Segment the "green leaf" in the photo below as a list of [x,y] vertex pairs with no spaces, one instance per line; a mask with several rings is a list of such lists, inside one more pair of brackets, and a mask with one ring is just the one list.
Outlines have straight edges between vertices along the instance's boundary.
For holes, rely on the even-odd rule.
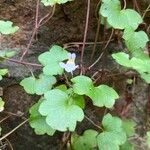
[[123,52],[120,52],[112,54],[112,56],[118,64],[123,65],[121,66],[131,67],[131,64],[129,59],[129,55]]
[[2,128],[0,126],[0,137],[1,135]]
[[78,77],[74,77],[74,78],[70,80],[74,83],[73,88],[74,92],[80,95],[84,95],[84,94],[89,96],[90,94],[91,96],[94,91],[94,86],[92,81],[89,77],[85,76],[76,76]]
[[134,145],[128,141],[127,141],[122,145],[120,146],[120,150],[135,150]]
[[150,132],[149,130],[146,134],[146,138],[148,147],[150,148]]
[[8,73],[8,69],[0,69],[0,80],[2,80],[2,76],[6,75]]
[[2,34],[6,34],[6,35],[15,33],[19,28],[20,27],[14,26],[13,27],[13,23],[10,21],[6,21],[0,20],[0,33]]
[[83,110],[77,105],[73,104],[72,99],[73,101],[73,98],[68,96],[68,94],[58,89],[53,89],[55,90],[48,91],[48,92],[44,94],[44,96],[46,100],[42,102],[40,106],[39,111],[41,115],[46,116],[46,122],[54,129],[61,131],[65,131],[69,130],[70,131],[74,131],[76,126],[77,121],[81,121],[80,122],[83,120],[84,116]]
[[82,95],[78,95],[74,93],[72,88],[67,89],[66,85],[62,84],[64,85],[60,85],[54,88],[57,89],[58,89],[62,91],[67,93],[70,97],[71,98],[72,97],[73,104],[77,105],[83,109],[85,108],[85,101],[83,96]]
[[35,77],[30,77],[26,78],[21,81],[20,85],[24,87],[25,91],[30,94],[34,94],[41,95],[50,90],[52,87],[56,82],[56,78],[53,76],[48,76],[41,74],[39,77],[39,79],[33,78]]
[[41,0],[42,3],[46,6],[52,6],[56,4],[63,4],[67,2],[71,1],[73,0]]
[[84,109],[85,107],[85,102],[84,97],[80,95],[75,94],[72,96],[73,100],[73,104],[78,105],[80,108]]
[[1,113],[4,109],[5,102],[3,101],[1,97],[0,98],[0,111]]
[[107,22],[106,18],[105,18],[102,16],[100,16],[100,20],[101,24],[106,26],[106,29],[109,29],[113,27]]
[[8,69],[0,69],[0,75],[3,76],[7,74],[8,73]]
[[6,56],[8,58],[10,58],[16,55],[16,51],[6,51],[5,57]]
[[35,86],[36,78],[32,77],[29,77],[24,79],[20,82],[21,87],[22,85],[24,89],[28,94],[35,94]]
[[123,9],[125,10],[121,10],[121,12],[125,22],[124,29],[130,27],[134,29],[134,30],[137,29],[137,28],[139,25],[140,24],[143,22],[142,18],[135,10],[131,9]]
[[[73,88],[74,92],[80,95],[85,95],[89,96],[92,100],[93,101],[93,105],[100,107],[104,107],[103,106],[110,108],[113,107],[114,103],[115,103],[115,99],[117,99],[119,97],[115,90],[112,88],[106,85],[101,85],[97,87],[94,87],[94,86],[91,79],[89,77],[83,76],[78,76],[74,78],[71,81],[74,83]],[[109,92],[109,96],[108,94]]]
[[[138,54],[139,53],[139,49],[141,49],[145,48],[146,44],[149,40],[147,35],[144,31],[140,31],[136,32],[132,29],[130,28],[126,28],[124,32],[123,39],[124,37],[125,41],[127,47],[132,54],[134,54],[135,58]],[[144,53],[143,50],[142,53]]]
[[50,90],[52,87],[56,82],[56,78],[53,76],[47,76],[42,74],[38,77],[40,78],[36,80],[35,87],[35,92],[37,95],[41,95]]
[[82,134],[84,135],[80,136],[74,133],[75,134],[72,134],[71,140],[73,149],[76,150],[91,150],[96,147],[97,147],[97,142],[96,138],[98,134],[98,132],[94,130],[90,129],[88,130],[87,130]]
[[140,73],[141,77],[142,78],[148,83],[150,84],[150,72],[145,72],[147,73]]
[[55,133],[55,130],[50,127],[46,122],[45,119],[46,121],[46,117],[41,116],[41,115],[38,111],[39,107],[43,100],[44,99],[40,99],[38,103],[34,104],[30,109],[30,111],[29,109],[30,115],[29,122],[31,127],[34,128],[35,133],[38,135],[42,135],[47,134],[51,136]]
[[106,150],[104,149],[111,150],[119,150],[119,146],[125,143],[127,138],[125,133],[122,127],[122,123],[121,119],[117,117],[113,117],[109,114],[108,114],[106,115],[105,115],[102,121],[102,124],[104,128],[104,131],[98,135],[97,139],[99,150]]
[[130,120],[123,120],[123,122],[122,123],[124,124],[122,124],[123,128],[126,133],[127,136],[129,137],[134,135],[135,133],[135,129],[136,123],[134,121]]
[[44,66],[43,71],[44,74],[47,75],[57,75],[57,74],[61,75],[63,73],[64,69],[61,67],[60,67],[59,63],[63,61],[68,59],[68,52],[59,46],[55,45],[49,50],[51,51],[47,52],[46,52],[42,54],[38,57],[38,59],[43,66]]
[[114,15],[118,12],[121,11],[121,5],[119,0],[102,0],[102,3],[99,13],[100,14],[104,17],[109,17],[111,14],[113,16]]
[[17,54],[16,53],[15,51],[6,50],[2,50],[1,52],[0,50],[0,58],[6,58],[4,57],[8,58],[12,57]]
[[119,98],[119,96],[114,89],[106,85],[101,85],[97,87],[96,86],[94,93],[91,93],[93,94],[89,97],[92,99],[94,105],[97,106],[102,107],[104,106],[108,108],[112,108],[115,103],[115,100]]
[[99,14],[103,16],[103,17],[107,17],[107,21],[113,28],[120,29],[124,29],[130,27],[134,29],[138,29],[137,28],[140,23],[142,23],[142,17],[135,11],[131,9],[125,9],[121,10],[121,5],[119,0],[105,0],[101,1],[103,2],[100,9]]
[[125,67],[129,67],[137,71],[141,76],[147,83],[150,83],[150,58],[144,59],[142,57],[142,59],[134,57],[130,59],[129,60],[129,55],[125,53],[121,52],[117,53],[112,55],[112,56],[115,60],[116,62]]

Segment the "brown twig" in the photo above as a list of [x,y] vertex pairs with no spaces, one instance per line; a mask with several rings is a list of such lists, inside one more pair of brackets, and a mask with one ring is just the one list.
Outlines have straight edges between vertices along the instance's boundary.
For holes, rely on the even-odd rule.
[[148,11],[150,11],[150,3],[144,12],[142,16],[142,19],[144,19]]
[[80,61],[81,65],[81,70],[80,74],[82,74],[82,70],[83,60],[84,53],[86,40],[87,36],[88,26],[89,22],[90,8],[90,0],[86,0],[88,1],[87,6],[87,11],[86,18],[86,22],[85,26],[84,35],[83,44],[81,52],[81,57]]
[[112,31],[108,41],[107,42],[104,48],[103,47],[103,51],[100,55],[95,61],[95,62],[88,67],[89,70],[98,63],[100,59],[101,59],[105,52],[105,50],[111,41],[114,31],[114,29],[112,29]]
[[24,62],[19,60],[7,58],[3,57],[5,60],[19,64],[31,66],[38,67],[42,67],[42,65],[34,63]]
[[46,23],[49,19],[51,19],[54,14],[55,10],[55,4],[52,8],[52,11],[44,16],[43,19],[42,17],[38,23],[39,9],[39,0],[37,0],[36,10],[35,25],[34,29],[33,30],[32,35],[26,49],[25,50],[22,55],[20,59],[21,62],[25,56],[29,50],[29,49],[31,46],[33,40],[37,32],[37,31],[39,28],[40,27]]
[[103,130],[103,128],[99,126],[95,123],[87,116],[85,114],[85,118],[90,122],[96,127],[101,130]]
[[140,15],[142,16],[140,10],[139,6],[136,0],[133,0],[134,5]]
[[126,0],[122,0],[124,1],[124,5],[123,9],[126,9]]
[[[83,45],[83,42],[69,42],[71,43],[67,43],[63,44],[63,48],[66,49],[72,47],[79,47],[79,45]],[[85,45],[94,45],[95,42],[85,42]],[[97,44],[101,44],[100,45],[104,43],[107,43],[107,41],[103,41],[101,42],[97,42]],[[111,39],[111,41],[112,41],[112,40]]]
[[1,120],[0,119],[0,123],[1,123],[9,118],[11,115],[9,115],[7,116]]
[[11,150],[14,150],[12,145],[10,141],[6,138],[5,138]]
[[27,119],[21,123],[16,127],[12,130],[0,138],[0,141],[4,140],[6,138],[14,132],[28,121],[28,119]]
[[37,0],[36,10],[35,21],[35,28],[33,30],[32,35],[26,49],[25,50],[22,55],[20,59],[21,62],[28,51],[31,45],[35,35],[38,28],[38,21],[39,7],[39,0]]
[[43,17],[39,22],[39,26],[43,26],[44,24],[48,22],[48,20],[50,20],[53,16],[55,12],[56,7],[55,4],[52,8],[52,11]]
[[91,56],[90,60],[92,61],[93,58],[96,50],[97,41],[99,36],[100,26],[100,17],[98,20],[97,27],[97,31],[96,32],[94,44]]

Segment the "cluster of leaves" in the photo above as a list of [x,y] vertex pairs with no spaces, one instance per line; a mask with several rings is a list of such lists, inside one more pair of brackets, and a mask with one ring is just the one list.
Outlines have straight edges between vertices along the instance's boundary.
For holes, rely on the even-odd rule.
[[90,78],[86,76],[81,75],[73,78],[69,81],[69,85],[67,87],[65,84],[57,85],[54,75],[63,75],[65,70],[60,64],[64,63],[70,59],[68,51],[57,45],[53,45],[48,52],[45,52],[38,57],[39,60],[43,66],[43,73],[37,78],[31,76],[22,80],[20,84],[21,84],[27,93],[41,95],[41,99],[30,108],[30,116],[29,121],[30,125],[34,130],[36,134],[40,135],[47,134],[51,136],[55,133],[56,130],[63,132],[68,131],[74,132],[71,136],[71,142],[74,150],[89,150],[93,148],[97,147],[101,150],[107,149],[113,150],[117,150],[120,148],[123,150],[129,147],[132,150],[135,148],[131,148],[132,144],[127,141],[127,137],[131,136],[132,132],[134,132],[134,128],[135,124],[129,121],[121,121],[121,119],[117,117],[113,117],[109,114],[105,115],[102,122],[103,127],[102,131],[97,131],[92,129],[86,130],[82,136],[77,135],[75,132],[77,122],[81,122],[84,118],[85,96],[90,98],[94,106],[100,107],[113,108],[115,101],[119,97],[115,90],[107,85],[103,85],[95,86]]
[[[20,27],[14,26],[13,27],[13,23],[10,21],[6,21],[0,20],[0,36],[2,36],[2,34],[5,35],[7,35],[15,33],[19,28]],[[0,61],[2,61],[6,59],[7,58],[11,57],[15,55],[15,52],[13,51],[8,51],[2,50],[4,51],[0,51]],[[2,80],[3,76],[6,76],[4,75],[8,74],[8,69],[4,68],[0,68],[0,81]],[[3,101],[1,97],[0,98],[0,111],[1,113],[4,109],[5,102]],[[1,131],[2,129],[0,126],[0,134],[1,136]]]
[[[20,27],[14,26],[13,27],[13,23],[10,21],[6,21],[0,20],[0,36],[2,36],[2,34],[5,35],[9,35],[15,33],[19,28]],[[4,51],[0,51],[0,61],[2,61],[6,58],[7,58],[11,57],[15,55],[15,52],[13,51],[6,51],[2,50]],[[6,76],[4,75],[8,74],[8,69],[4,68],[1,69],[0,67],[0,81],[2,80],[3,76]],[[4,107],[4,102],[0,96],[0,111],[3,111]]]
[[135,133],[135,123],[129,120],[124,120],[123,122],[120,118],[111,116],[110,114],[106,114],[103,119],[102,122],[103,127],[102,132],[91,129],[85,131],[82,136],[80,136],[77,134],[76,133],[72,134],[71,140],[73,147],[74,150],[89,150],[93,149],[97,147],[101,150],[124,150],[128,149],[129,150],[134,150],[134,146],[126,139],[131,136]]
[[[100,107],[113,108],[115,101],[119,97],[116,91],[112,88],[107,85],[103,85],[95,86],[90,78],[86,76],[81,75],[75,77],[71,79],[67,79],[67,86],[63,84],[57,85],[57,81],[55,76],[62,76],[66,71],[72,73],[78,66],[75,65],[75,59],[76,55],[68,53],[68,51],[57,45],[51,47],[49,51],[45,52],[38,57],[39,62],[43,65],[43,71],[38,78],[33,76],[23,79],[20,84],[24,88],[27,93],[41,95],[41,99],[30,108],[30,116],[29,121],[30,125],[34,130],[36,134],[40,135],[47,134],[51,136],[55,133],[56,130],[63,132],[68,131],[73,132],[71,136],[71,143],[74,150],[88,150],[96,148],[100,150],[127,150],[134,150],[134,146],[128,141],[128,137],[133,136],[134,132],[135,123],[129,120],[122,120],[118,117],[114,117],[110,114],[106,114],[103,118],[102,123],[102,127],[100,131],[98,131],[91,129],[85,131],[81,136],[74,132],[76,128],[77,122],[81,122],[84,118],[85,97],[89,97],[92,102],[94,106]],[[103,3],[100,9],[100,15],[107,18],[107,22],[111,27],[124,30],[124,34],[123,37],[127,46],[131,53],[134,57],[130,59],[128,54],[123,53],[113,54],[113,58],[120,64],[124,66],[132,68],[138,71],[145,80],[149,83],[149,78],[145,76],[149,73],[148,64],[149,58],[142,50],[145,46],[148,40],[147,35],[143,31],[135,32],[138,26],[142,21],[141,17],[138,13],[133,10],[129,9],[125,9],[121,10],[120,0],[102,0]],[[46,6],[52,6],[56,4],[62,4],[72,0],[42,0],[41,2]],[[139,61],[145,60],[146,58],[147,62],[143,61],[139,66]],[[143,37],[141,42],[141,36]]]
[[146,47],[146,44],[149,40],[147,34],[143,31],[135,31],[138,27],[143,21],[141,16],[134,10],[130,9],[121,9],[121,4],[119,0],[102,0],[102,5],[99,12],[101,16],[105,17],[106,18],[109,25],[114,28],[123,30],[123,38],[125,41],[125,43],[131,55],[131,59],[129,59],[129,55],[123,52],[114,54],[112,56],[116,61],[118,63],[123,66],[136,70],[147,83],[150,83],[150,67],[148,64],[150,63],[150,59],[148,55],[145,53],[143,49]]
[[74,1],[72,0],[41,0],[42,3],[46,6],[52,6],[56,4],[63,4],[70,1]]
[[[113,107],[115,100],[119,97],[115,90],[110,87],[106,85],[101,85],[95,88],[92,81],[89,77],[83,76],[78,76],[71,79],[72,84],[69,88],[64,85],[55,86],[56,80],[55,75],[62,75],[65,69],[61,67],[60,63],[69,60],[69,53],[65,50],[59,46],[55,45],[49,51],[44,53],[39,56],[39,60],[43,66],[43,74],[40,75],[38,80],[34,77],[30,77],[26,78],[21,81],[20,85],[22,85],[27,93],[32,94],[42,95],[42,100],[36,104],[31,108],[30,115],[31,113],[31,118],[35,118],[35,115],[38,120],[40,119],[36,116],[42,117],[41,116],[45,118],[45,122],[54,130],[65,131],[69,130],[70,131],[75,131],[77,121],[82,121],[84,117],[84,113],[83,111],[85,104],[84,99],[84,95],[89,96],[95,106],[101,107],[105,106],[109,108]],[[33,124],[33,120],[35,121],[37,126],[37,120],[31,119]],[[31,127],[35,127],[35,131],[37,131],[35,124]],[[37,106],[39,106],[38,110],[38,116],[37,114]],[[109,91],[109,97],[107,94]],[[38,129],[40,125],[38,125],[37,127]],[[42,131],[38,133],[43,133]]]
[[[2,36],[2,34],[5,35],[7,35],[15,33],[19,28],[20,27],[14,26],[13,27],[13,23],[10,21],[6,21],[0,20],[0,36]],[[15,55],[15,52],[13,51],[0,51],[0,61],[5,60],[3,59],[11,57]],[[6,69],[0,69],[0,80],[2,80],[2,76],[6,75],[8,72],[8,70]]]

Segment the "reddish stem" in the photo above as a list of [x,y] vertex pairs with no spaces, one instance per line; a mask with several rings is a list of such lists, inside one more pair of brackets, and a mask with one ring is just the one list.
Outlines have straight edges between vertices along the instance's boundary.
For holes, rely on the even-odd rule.
[[86,21],[84,35],[83,44],[81,52],[81,57],[80,61],[81,65],[81,73],[82,75],[82,71],[83,59],[84,53],[86,40],[87,36],[88,27],[89,21],[90,7],[90,0],[88,0],[87,8]]
[[42,65],[34,63],[24,62],[19,60],[7,58],[4,58],[4,59],[9,61],[12,62],[19,64],[25,65],[38,67],[42,67]]

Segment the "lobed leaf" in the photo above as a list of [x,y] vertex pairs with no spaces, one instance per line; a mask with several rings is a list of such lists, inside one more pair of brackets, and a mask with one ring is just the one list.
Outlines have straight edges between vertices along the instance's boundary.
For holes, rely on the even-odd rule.
[[56,82],[56,78],[53,76],[48,76],[41,74],[39,77],[39,79],[37,79],[34,77],[30,77],[26,78],[21,81],[20,85],[23,86],[23,87],[27,93],[32,94],[42,95],[43,94],[51,89],[52,87]]
[[1,113],[4,109],[5,102],[3,101],[1,97],[0,98],[0,111]]
[[129,137],[134,135],[135,133],[135,129],[136,123],[134,121],[130,120],[123,120],[122,122],[122,126],[124,130],[125,131],[127,136]]
[[98,132],[94,130],[90,129],[88,130],[86,130],[83,134],[82,136],[77,135],[76,133],[72,134],[71,139],[72,146],[74,150],[90,150],[95,148],[96,146],[97,148],[97,142],[96,138],[98,134]]
[[41,0],[42,3],[46,6],[52,6],[56,4],[63,4],[67,2],[71,1],[73,0]]
[[117,117],[113,117],[109,114],[105,115],[102,121],[102,124],[104,128],[104,131],[98,135],[97,139],[99,150],[105,150],[103,149],[112,150],[119,150],[119,146],[125,143],[126,141],[126,134],[123,129],[122,127],[122,123],[121,119]]
[[130,27],[134,29],[138,29],[137,28],[142,21],[143,21],[141,16],[134,10],[130,9],[125,9],[121,10],[121,4],[119,0],[105,0],[101,1],[103,2],[100,9],[99,14],[103,16],[103,17],[107,17],[107,21],[113,28],[120,29],[124,29]]
[[0,20],[0,32],[1,34],[5,34],[6,35],[15,33],[19,28],[20,27],[14,26],[13,27],[13,23],[10,21],[6,21]]
[[2,76],[6,75],[8,73],[8,69],[0,69],[0,80],[2,80]]
[[49,91],[43,95],[46,100],[42,102],[40,106],[39,111],[42,116],[46,116],[46,122],[54,129],[61,131],[65,131],[69,130],[70,131],[74,131],[76,126],[77,121],[82,121],[84,117],[84,114],[82,109],[77,105],[73,104],[72,100],[74,99],[72,98],[70,98],[67,93],[62,91],[58,89],[54,89],[54,90]]
[[61,67],[60,67],[59,63],[63,61],[68,59],[68,52],[59,46],[55,45],[53,46],[52,47],[49,52],[42,53],[38,58],[38,59],[43,66],[44,66],[43,71],[44,74],[47,75],[57,75],[57,74],[61,75],[63,73],[64,69]]
[[55,133],[55,130],[50,127],[46,122],[45,119],[46,121],[46,117],[41,116],[41,115],[38,110],[40,105],[44,99],[41,99],[37,102],[39,103],[34,104],[30,109],[30,111],[29,109],[30,115],[29,122],[31,127],[34,128],[35,133],[38,135],[42,135],[47,134],[51,136]]
[[[136,32],[132,29],[130,28],[126,28],[124,32],[123,38],[125,39],[125,42],[128,49],[133,55],[133,56],[137,57],[137,56],[141,58],[143,55],[144,55],[143,53],[142,55],[143,52],[144,53],[143,50],[142,49],[145,48],[146,44],[149,40],[147,35],[144,31],[140,31]],[[142,56],[139,55],[139,52],[140,51],[142,51],[142,52],[142,54],[141,52]],[[139,50],[140,48],[141,50]]]
[[97,87],[94,87],[94,86],[91,79],[89,77],[83,76],[78,76],[76,77],[71,80],[74,84],[73,83],[73,88],[74,92],[80,95],[86,95],[90,97],[92,99],[93,105],[100,107],[104,107],[103,106],[110,108],[113,107],[114,104],[116,99],[119,97],[118,95],[114,89],[106,85],[101,85]]
[[134,57],[130,59],[129,60],[129,55],[125,53],[121,52],[114,54],[112,54],[112,56],[115,60],[116,62],[125,67],[129,67],[137,71],[141,76],[147,83],[150,83],[150,59],[146,58],[148,59],[142,59]]
[[122,145],[120,146],[120,150],[135,150],[134,146],[131,142],[127,141]]

